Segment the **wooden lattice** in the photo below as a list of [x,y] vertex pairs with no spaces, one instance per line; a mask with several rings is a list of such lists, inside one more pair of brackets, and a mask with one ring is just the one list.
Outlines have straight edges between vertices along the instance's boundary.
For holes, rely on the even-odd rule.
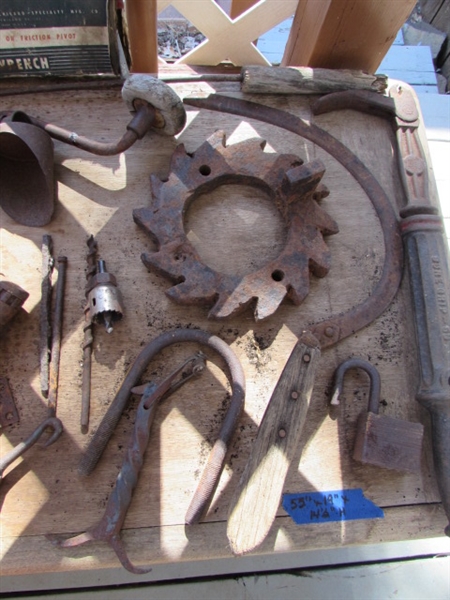
[[235,66],[252,65],[270,65],[269,61],[259,51],[253,41],[295,13],[298,0],[262,0],[235,19],[231,19],[214,0],[158,0],[158,14],[169,6],[173,6],[207,38],[204,42],[176,61],[176,64],[205,65],[217,65],[224,61],[231,61]]

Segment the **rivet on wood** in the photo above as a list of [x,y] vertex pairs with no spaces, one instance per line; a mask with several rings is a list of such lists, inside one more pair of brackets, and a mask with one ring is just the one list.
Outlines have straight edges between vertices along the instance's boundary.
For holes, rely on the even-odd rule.
[[311,358],[309,354],[304,354],[303,359],[303,361],[307,363],[310,362]]
[[296,391],[292,391],[291,394],[291,398],[295,400],[298,399],[298,392]]
[[284,438],[286,436],[286,432],[285,429],[280,429],[278,433],[278,434],[280,438]]

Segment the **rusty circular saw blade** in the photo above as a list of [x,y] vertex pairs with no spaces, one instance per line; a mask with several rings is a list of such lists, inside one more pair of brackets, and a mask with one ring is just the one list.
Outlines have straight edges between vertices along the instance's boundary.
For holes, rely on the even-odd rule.
[[356,155],[336,138],[323,129],[314,124],[310,124],[293,114],[246,100],[212,94],[205,98],[185,98],[184,103],[197,108],[218,111],[264,122],[294,133],[312,142],[325,150],[346,168],[349,173],[353,176],[367,195],[373,206],[382,228],[385,248],[385,258],[381,276],[367,299],[343,313],[326,319],[313,326],[312,331],[320,342],[322,349],[330,347],[368,325],[384,312],[396,295],[400,285],[403,269],[403,247],[396,212],[389,198],[378,181]]
[[[296,155],[264,152],[265,140],[254,138],[227,146],[225,132],[217,131],[192,154],[188,154],[182,144],[177,147],[172,157],[170,174],[167,180],[162,181],[155,175],[151,176],[153,203],[151,207],[133,210],[134,219],[157,243],[158,251],[142,255],[142,260],[149,270],[153,270],[171,279],[176,284],[165,293],[173,300],[184,305],[212,305],[208,317],[219,319],[231,317],[243,311],[255,301],[254,314],[256,320],[267,318],[275,312],[286,296],[298,306],[308,294],[310,274],[323,278],[330,269],[330,252],[322,236],[338,233],[338,225],[316,202],[329,194],[321,180],[326,169],[320,159],[305,163]],[[266,195],[274,202],[286,226],[287,233],[284,247],[276,258],[246,275],[220,273],[202,262],[198,252],[186,235],[183,218],[189,205],[197,198],[227,184],[245,184]]]

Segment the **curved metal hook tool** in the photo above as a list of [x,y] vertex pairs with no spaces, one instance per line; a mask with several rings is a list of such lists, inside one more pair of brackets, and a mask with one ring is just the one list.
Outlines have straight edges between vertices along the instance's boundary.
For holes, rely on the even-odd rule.
[[63,430],[62,422],[57,417],[52,417],[45,420],[40,424],[26,440],[20,443],[8,453],[0,460],[0,483],[3,478],[3,473],[6,468],[35,444],[43,434],[47,428],[53,429],[53,432],[49,439],[45,442],[44,447],[48,447],[58,440]]
[[[198,353],[186,361],[170,375],[158,386],[151,383],[147,384],[142,398],[138,407],[133,433],[128,445],[126,456],[121,469],[117,477],[115,486],[109,498],[104,515],[98,524],[90,528],[86,532],[63,541],[46,536],[57,546],[66,548],[80,545],[90,541],[105,541],[112,547],[124,568],[135,574],[148,573],[152,569],[148,567],[139,568],[133,565],[127,555],[121,537],[121,529],[131,502],[133,493],[138,481],[138,476],[143,463],[145,451],[148,444],[152,422],[160,401],[184,384],[193,376],[201,373],[205,367],[205,358],[203,354]],[[182,375],[178,382],[174,380]]]

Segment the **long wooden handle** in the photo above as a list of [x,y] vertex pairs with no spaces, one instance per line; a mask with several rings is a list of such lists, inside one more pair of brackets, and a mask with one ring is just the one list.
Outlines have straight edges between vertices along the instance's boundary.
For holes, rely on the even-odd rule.
[[249,459],[232,502],[227,527],[227,534],[233,554],[242,554],[253,550],[265,539],[275,518],[280,502],[286,476],[291,462],[297,449],[305,422],[314,383],[315,372],[320,356],[319,342],[311,333],[304,333],[296,345],[289,358],[270,400],[264,415]]

